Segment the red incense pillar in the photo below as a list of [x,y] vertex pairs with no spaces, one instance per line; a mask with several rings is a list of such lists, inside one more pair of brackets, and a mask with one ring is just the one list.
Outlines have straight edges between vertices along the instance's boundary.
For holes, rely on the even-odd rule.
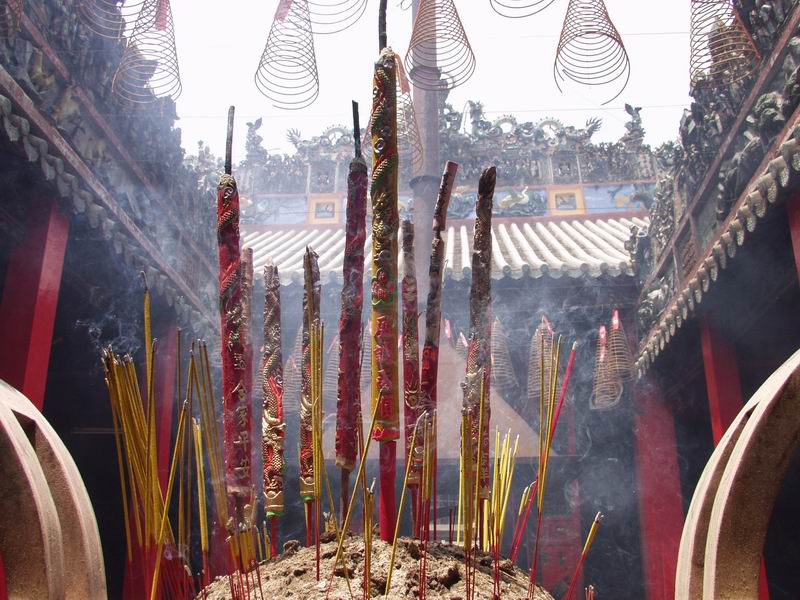
[[23,241],[12,251],[8,264],[0,309],[0,329],[3,333],[0,343],[0,377],[25,394],[39,410],[43,409],[45,389],[57,306],[70,221],[61,212],[56,202],[34,196],[31,200]]
[[[706,315],[700,319],[700,333],[710,417],[714,444],[716,446],[745,403],[742,396],[737,359],[734,346],[722,333],[712,317]],[[769,595],[765,568],[762,560],[759,595],[760,600],[769,600]],[[796,257],[800,239],[793,235]]]
[[662,400],[657,386],[646,378],[637,385],[634,398],[635,420],[636,468],[639,486],[640,520],[646,600],[674,600],[676,564],[684,517],[682,503],[673,411],[671,406]]

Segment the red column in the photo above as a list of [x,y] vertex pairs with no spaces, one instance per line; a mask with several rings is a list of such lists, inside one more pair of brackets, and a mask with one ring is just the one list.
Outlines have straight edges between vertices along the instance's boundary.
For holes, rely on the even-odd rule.
[[635,394],[635,425],[636,465],[639,487],[640,521],[643,555],[643,567],[647,600],[673,600],[675,592],[675,577],[677,556],[684,519],[678,465],[673,411],[670,405],[662,401],[657,386],[646,380],[638,383]]
[[2,557],[0,554],[0,600],[8,600],[8,591],[6,579],[4,571],[4,567]]
[[0,377],[26,395],[38,409],[42,411],[57,306],[69,226],[68,220],[61,212],[56,202],[33,196],[30,203],[24,239],[13,251],[10,257],[0,307],[0,329],[3,333],[0,343]]
[[[737,359],[734,346],[722,333],[712,317],[706,315],[700,319],[700,333],[709,408],[713,439],[715,447],[744,405],[742,396]],[[769,600],[769,595],[765,568],[762,560],[759,597],[762,600]],[[793,235],[796,257],[800,239]],[[800,206],[796,201],[794,206]]]
[[789,225],[790,233],[798,276],[800,279],[800,195],[796,195],[786,202],[786,207]]

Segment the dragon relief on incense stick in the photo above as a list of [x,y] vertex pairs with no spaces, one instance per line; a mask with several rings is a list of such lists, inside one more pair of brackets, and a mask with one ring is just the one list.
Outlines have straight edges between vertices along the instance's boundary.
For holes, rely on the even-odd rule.
[[312,367],[311,358],[311,338],[312,328],[319,325],[320,282],[317,255],[311,248],[307,248],[304,259],[305,286],[303,300],[302,359],[301,370],[300,427],[300,495],[305,500],[316,500],[315,489],[314,457],[313,438],[313,405],[311,371]]
[[335,448],[337,465],[348,471],[355,469],[357,457],[357,443],[356,428],[360,411],[361,345],[361,321],[363,301],[364,250],[366,235],[366,202],[368,182],[367,166],[363,157],[358,156],[351,161],[348,179],[346,237],[343,267],[343,285],[341,295],[342,309],[339,326],[339,342],[340,346],[337,394],[337,415]]
[[406,457],[411,463],[407,484],[414,486],[419,485],[423,454],[423,440],[413,435],[415,424],[420,411],[419,347],[418,332],[417,289],[414,249],[414,227],[411,221],[403,220],[401,224],[404,274],[401,284],[402,292],[402,334],[404,393],[404,416],[406,451]]
[[223,391],[226,479],[231,515],[241,523],[245,518],[243,511],[252,494],[249,433],[251,414],[249,405],[250,389],[247,367],[247,329],[249,322],[249,305],[246,300],[246,277],[239,249],[239,197],[236,182],[233,176],[227,173],[220,177],[217,196],[219,261],[220,267],[219,302],[222,324]]
[[[489,439],[491,360],[491,256],[492,238],[491,225],[492,203],[496,178],[495,167],[489,167],[481,175],[476,206],[476,216],[472,260],[472,279],[469,302],[470,306],[470,330],[466,372],[464,383],[464,410],[471,414],[473,448],[477,449],[480,438],[480,460],[474,452],[475,469],[480,462],[480,498],[488,498],[489,486]],[[483,415],[480,414],[481,397],[483,397]]]
[[379,406],[377,421],[374,431],[374,439],[382,442],[399,439],[397,319],[397,233],[398,225],[397,188],[398,166],[396,118],[396,66],[393,52],[388,48],[384,48],[375,66],[372,112],[370,130],[373,152],[373,167],[371,185],[373,219],[372,310],[372,331],[373,341],[372,364],[372,401]]
[[278,269],[275,265],[269,264],[264,268],[265,301],[264,316],[264,341],[261,379],[263,398],[262,425],[262,448],[265,508],[268,516],[279,515],[284,512],[284,471],[285,467],[284,452],[285,424],[283,417],[283,375],[281,345],[280,299],[280,283]]

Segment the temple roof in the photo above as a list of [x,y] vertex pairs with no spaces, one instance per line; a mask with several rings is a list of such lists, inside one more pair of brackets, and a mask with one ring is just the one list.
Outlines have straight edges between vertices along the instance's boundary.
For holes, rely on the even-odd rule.
[[[496,219],[493,225],[492,279],[550,276],[554,278],[568,277],[632,274],[631,258],[624,244],[630,239],[632,226],[646,228],[649,222],[642,212],[630,213],[564,217],[544,217]],[[302,226],[277,227],[243,226],[243,245],[253,248],[255,272],[260,274],[269,259],[278,265],[283,285],[303,281],[303,249],[309,245],[318,253],[321,279],[324,284],[330,281],[341,283],[345,231],[343,226]],[[453,221],[446,231],[446,276],[457,281],[470,276],[471,246],[473,221]],[[367,237],[366,274],[371,258],[371,236]]]

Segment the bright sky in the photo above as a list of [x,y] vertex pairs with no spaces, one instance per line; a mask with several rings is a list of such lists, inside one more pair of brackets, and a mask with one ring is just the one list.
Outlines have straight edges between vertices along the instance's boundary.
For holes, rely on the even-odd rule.
[[[622,95],[606,107],[600,105],[608,99],[584,88],[573,88],[559,94],[552,77],[553,60],[568,0],[557,0],[541,14],[523,19],[508,19],[495,14],[487,0],[454,0],[477,59],[477,69],[469,81],[451,92],[448,101],[461,111],[467,100],[481,100],[489,119],[513,113],[521,121],[535,121],[548,116],[579,127],[591,116],[601,116],[604,124],[594,141],[614,141],[624,133],[624,102],[644,107],[641,114],[647,133],[646,142],[655,145],[676,137],[681,110],[688,105],[689,3],[658,0],[605,0],[608,11],[623,39],[631,61],[631,80]],[[219,157],[224,151],[225,121],[228,105],[236,105],[235,161],[243,158],[246,123],[263,116],[264,123],[260,131],[269,152],[293,152],[293,148],[286,138],[286,129],[297,128],[305,139],[318,135],[329,125],[350,125],[350,100],[360,102],[363,126],[370,108],[373,63],[377,55],[377,0],[370,0],[363,18],[346,32],[314,38],[320,79],[320,94],[314,105],[299,111],[276,110],[257,90],[252,80],[279,0],[174,0],[173,6],[183,91],[178,101],[179,126],[183,131],[183,144],[188,153],[196,153],[197,141],[204,140]],[[389,45],[404,57],[411,31],[411,11],[398,8],[399,0],[389,0],[388,23]]]

